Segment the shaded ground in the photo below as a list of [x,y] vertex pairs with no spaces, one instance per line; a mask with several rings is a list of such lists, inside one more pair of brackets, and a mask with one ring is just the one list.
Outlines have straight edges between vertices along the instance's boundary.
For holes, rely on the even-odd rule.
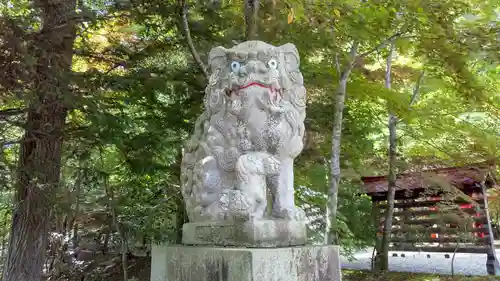
[[343,275],[342,280],[345,281],[489,281],[500,280],[500,277],[484,276],[477,276],[473,277],[467,276],[454,276],[456,277],[413,273],[408,273],[390,272],[383,274],[378,274],[376,275],[369,272],[343,270]]
[[[422,273],[396,272],[389,272],[382,274],[376,274],[366,271],[342,269],[342,281],[491,281],[500,280],[500,277],[486,276],[473,276],[461,275],[453,277],[449,275],[439,275]],[[151,259],[148,257],[135,258],[130,261],[129,276],[133,280],[144,281],[150,281]],[[411,262],[415,262],[415,257],[409,257],[410,253],[406,253],[406,258],[398,258],[407,262],[406,269],[411,267],[418,272],[422,272],[431,268],[441,268],[446,267],[441,264],[439,257],[431,255],[431,259],[427,259],[423,253],[423,257],[418,256],[417,259],[424,258],[429,261],[426,267],[419,269],[419,264],[411,266]],[[107,269],[107,274],[98,274],[102,278],[88,278],[91,276],[86,276],[85,281],[89,280],[110,281],[123,281],[121,264],[118,262],[111,270]],[[461,257],[460,265],[465,265],[470,264],[471,260],[466,257]],[[480,266],[486,275],[485,262],[485,256],[484,259],[480,258]],[[371,256],[371,252],[366,251],[360,254],[368,257],[368,261]],[[457,274],[464,274],[465,270],[456,267]],[[393,261],[390,263],[393,267],[398,264]],[[357,264],[363,264],[359,260]],[[467,262],[462,260],[467,258]],[[371,263],[368,262],[368,268]]]
[[[402,252],[390,252],[389,265],[389,270],[397,272],[433,273],[438,274],[451,274],[452,258],[450,253],[450,258],[446,258],[444,253]],[[486,268],[486,254],[456,254],[453,264],[455,274],[477,276],[483,276],[487,275]],[[354,255],[357,260],[349,261],[344,258],[342,260],[342,269],[367,270],[371,269],[371,264],[372,248],[365,251],[359,252]],[[497,249],[497,256],[500,256],[500,251]],[[397,257],[392,256],[393,253],[397,253]],[[401,257],[402,253],[406,257]],[[426,257],[430,254],[430,258]]]

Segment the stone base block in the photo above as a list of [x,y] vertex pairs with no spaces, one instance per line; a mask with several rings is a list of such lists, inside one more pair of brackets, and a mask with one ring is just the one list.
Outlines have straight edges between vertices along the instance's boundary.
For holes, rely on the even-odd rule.
[[227,248],[192,246],[165,246],[153,245],[152,250],[152,264],[151,281],[341,281],[341,270],[338,246],[311,246],[276,248]]
[[224,246],[257,247],[283,247],[290,246],[305,245],[307,241],[307,230],[306,223],[302,221],[280,220],[257,220],[259,221],[241,222],[216,222],[186,223],[183,227],[183,245],[201,245]]

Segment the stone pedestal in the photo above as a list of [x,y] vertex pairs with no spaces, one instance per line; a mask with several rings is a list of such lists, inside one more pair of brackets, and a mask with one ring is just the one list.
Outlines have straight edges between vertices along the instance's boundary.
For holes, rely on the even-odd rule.
[[198,222],[184,224],[183,229],[183,245],[190,245],[232,246],[247,247],[283,247],[290,246],[305,245],[307,241],[307,230],[306,223],[302,221],[283,220],[275,219],[261,220],[243,222]]
[[341,270],[338,246],[310,246],[275,248],[231,248],[188,246],[169,246],[153,245],[152,250],[152,264],[151,281],[341,281]]

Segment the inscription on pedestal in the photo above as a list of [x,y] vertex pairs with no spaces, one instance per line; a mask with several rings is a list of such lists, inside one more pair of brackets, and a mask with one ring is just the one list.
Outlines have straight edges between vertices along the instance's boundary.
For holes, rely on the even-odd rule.
[[235,239],[236,233],[236,228],[233,226],[199,226],[195,228],[196,237],[201,240],[214,242],[225,241],[231,241]]
[[302,221],[278,220],[261,220],[252,222],[216,223],[211,222],[199,223],[188,223],[183,225],[183,239],[182,243],[186,245],[207,245],[230,246],[255,247],[283,247],[306,244],[307,240],[307,229],[306,222]]

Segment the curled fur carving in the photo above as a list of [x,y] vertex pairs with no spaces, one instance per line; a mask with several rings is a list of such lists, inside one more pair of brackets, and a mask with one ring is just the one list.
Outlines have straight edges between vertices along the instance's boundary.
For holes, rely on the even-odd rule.
[[[239,161],[240,156],[262,150],[274,159],[295,158],[302,150],[303,144],[305,109],[305,90],[302,76],[299,70],[299,59],[297,49],[291,44],[275,47],[259,41],[248,41],[229,49],[218,47],[211,50],[209,57],[209,63],[211,75],[205,91],[204,103],[205,107],[204,111],[197,119],[193,134],[186,145],[181,166],[181,188],[190,221],[215,220],[227,218],[228,206],[227,198],[239,198],[236,189],[238,180],[236,163],[240,163],[240,170],[245,162]],[[238,134],[237,126],[245,128],[251,126],[247,123],[253,116],[245,116],[249,112],[253,114],[263,114],[267,116],[264,120],[274,124],[266,124],[266,129],[251,136]],[[270,95],[264,99],[251,99],[253,94],[262,92],[257,85],[250,93],[237,92],[253,82],[264,83]],[[240,66],[232,62],[244,62],[246,76],[235,74]],[[248,178],[253,173],[262,177],[262,171],[245,169]],[[277,67],[270,65],[270,58],[276,58]],[[268,68],[267,73],[262,70],[263,65]],[[265,113],[257,113],[260,107]],[[278,143],[280,147],[273,148]]]

